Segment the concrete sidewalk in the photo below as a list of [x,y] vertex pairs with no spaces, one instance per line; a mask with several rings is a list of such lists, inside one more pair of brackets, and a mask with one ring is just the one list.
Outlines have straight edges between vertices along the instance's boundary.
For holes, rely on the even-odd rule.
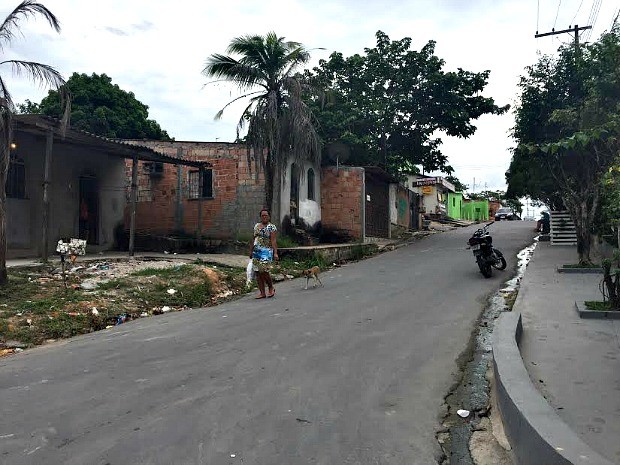
[[598,288],[602,274],[561,274],[556,271],[556,266],[577,262],[576,247],[552,246],[548,243],[539,243],[522,281],[518,299],[513,310],[522,314],[523,331],[520,344],[523,361],[532,382],[563,421],[590,447],[614,463],[620,464],[620,320],[581,319],[575,310],[574,301],[603,300]]

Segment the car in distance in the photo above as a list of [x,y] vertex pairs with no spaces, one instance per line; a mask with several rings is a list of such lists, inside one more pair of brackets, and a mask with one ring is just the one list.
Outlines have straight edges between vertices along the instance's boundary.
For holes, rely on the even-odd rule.
[[495,221],[506,220],[512,221],[515,220],[520,220],[520,218],[511,208],[505,207],[501,207],[496,211],[495,216]]

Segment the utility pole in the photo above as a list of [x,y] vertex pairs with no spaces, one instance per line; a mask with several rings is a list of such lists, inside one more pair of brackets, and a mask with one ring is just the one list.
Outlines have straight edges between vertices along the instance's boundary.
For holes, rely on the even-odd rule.
[[575,48],[577,53],[579,50],[579,31],[584,30],[591,29],[593,26],[578,27],[580,26],[576,25],[572,28],[566,29],[565,30],[555,31],[554,29],[550,32],[539,34],[537,30],[534,38],[538,38],[548,36],[556,35],[564,33],[574,33],[575,38],[574,39]]

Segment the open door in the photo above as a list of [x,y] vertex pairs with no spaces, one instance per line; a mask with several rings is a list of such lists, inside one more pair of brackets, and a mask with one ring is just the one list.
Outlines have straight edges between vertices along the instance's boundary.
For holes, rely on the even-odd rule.
[[79,224],[79,239],[86,239],[88,244],[94,245],[99,243],[99,239],[98,235],[99,229],[99,192],[97,179],[93,177],[80,177],[79,182],[79,202],[78,206]]

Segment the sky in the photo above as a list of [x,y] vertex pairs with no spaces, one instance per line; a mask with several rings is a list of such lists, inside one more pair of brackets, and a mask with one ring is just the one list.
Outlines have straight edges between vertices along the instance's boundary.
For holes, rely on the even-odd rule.
[[[264,34],[270,31],[312,49],[310,68],[336,51],[348,56],[376,46],[375,33],[380,29],[393,40],[411,37],[413,49],[418,50],[430,40],[436,41],[436,55],[446,61],[444,70],[491,71],[488,85],[483,94],[494,99],[498,105],[515,104],[518,94],[517,83],[526,66],[534,64],[541,53],[553,54],[561,44],[571,42],[574,36],[565,34],[535,39],[534,34],[569,28],[574,25],[593,25],[592,30],[581,32],[580,41],[594,40],[610,27],[620,8],[620,0],[291,0],[285,2],[270,0],[186,1],[180,4],[162,0],[41,0],[60,20],[62,29],[59,35],[41,18],[20,22],[22,33],[3,52],[3,58],[36,61],[54,66],[67,80],[73,72],[106,74],[124,90],[133,92],[138,100],[149,106],[149,116],[178,141],[234,141],[242,103],[229,107],[221,120],[215,121],[214,116],[226,103],[240,94],[230,84],[210,83],[201,73],[208,55],[224,53],[231,39],[248,34]],[[513,141],[509,136],[515,115],[511,112],[504,115],[483,116],[474,123],[478,129],[469,139],[443,138],[442,152],[447,155],[457,177],[473,191],[505,189],[505,173],[509,166]],[[28,99],[37,103],[48,93],[25,78],[12,76],[10,67],[0,67],[16,104]],[[2,18],[20,2],[16,1],[0,7]]]

